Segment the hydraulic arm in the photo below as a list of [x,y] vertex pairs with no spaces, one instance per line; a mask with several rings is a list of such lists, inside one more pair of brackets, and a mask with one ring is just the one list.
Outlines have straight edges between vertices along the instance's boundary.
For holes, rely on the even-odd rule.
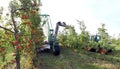
[[59,27],[60,26],[67,27],[66,23],[64,22],[60,23],[62,22],[58,22],[56,25],[54,37],[54,41],[56,41],[57,37],[56,39],[58,33]]
[[43,19],[42,23],[43,21],[43,25],[47,25],[47,28],[44,29],[49,30],[47,31],[48,35],[47,38],[48,36],[48,42],[50,46],[51,51],[52,50],[54,55],[59,55],[60,53],[60,48],[58,40],[57,42],[57,37],[59,29],[59,26],[66,27],[68,27],[65,22],[57,22],[56,25],[55,31],[53,30],[50,18],[50,16],[46,14],[42,14],[44,15],[41,15],[41,19]]

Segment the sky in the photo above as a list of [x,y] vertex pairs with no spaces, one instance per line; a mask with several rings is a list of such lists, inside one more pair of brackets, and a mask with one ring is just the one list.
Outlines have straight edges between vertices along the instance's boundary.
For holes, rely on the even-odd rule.
[[97,28],[101,26],[101,23],[103,23],[107,26],[104,28],[106,28],[108,33],[112,36],[114,35],[118,36],[119,32],[120,34],[119,28],[120,30],[120,7],[119,9],[120,4],[120,0],[42,0],[42,4],[43,6],[41,8],[41,13],[44,14],[49,14],[51,16],[51,20],[53,24],[57,23],[59,21],[63,21],[67,23],[65,24],[70,24],[74,25],[78,33],[79,31],[80,33],[78,24],[76,20],[76,19],[79,20],[84,21],[84,22],[87,27],[87,29],[86,30],[90,32],[92,34],[96,34],[97,32]]
[[[54,28],[55,26],[58,21],[65,22],[67,23],[65,24],[70,24],[75,26],[76,32],[80,33],[79,28],[79,26],[76,20],[84,21],[84,22],[87,27],[87,29],[86,30],[90,32],[92,34],[96,34],[97,32],[97,28],[100,27],[101,23],[104,23],[106,26],[107,31],[111,36],[115,35],[116,37],[120,33],[119,28],[120,30],[120,7],[119,9],[120,4],[120,0],[41,0],[42,4],[42,5],[40,9],[41,13],[44,14],[49,14],[51,18],[51,21],[53,25]],[[0,6],[8,7],[8,2],[11,0],[0,0]],[[7,11],[7,8],[4,10]]]

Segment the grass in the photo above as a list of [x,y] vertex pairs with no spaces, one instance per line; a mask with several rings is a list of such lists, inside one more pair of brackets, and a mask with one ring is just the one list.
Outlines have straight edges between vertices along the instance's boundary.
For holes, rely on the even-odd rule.
[[88,52],[82,49],[78,51],[77,49],[77,52],[70,48],[61,48],[61,54],[58,56],[53,56],[52,54],[48,53],[41,53],[39,56],[39,60],[41,61],[40,63],[40,67],[43,67],[40,69],[120,69],[120,62],[119,64],[120,60],[120,56],[117,55],[119,54],[115,55],[116,52],[113,53],[109,55],[103,55],[96,53]]
[[[120,69],[120,50],[115,51],[112,53],[108,55],[104,55],[97,53],[87,52],[87,51],[83,49],[78,49],[80,50],[69,48],[61,47],[61,54],[58,56],[53,56],[53,54],[49,53],[40,53],[37,58],[36,56],[35,59],[37,59],[36,64],[37,64],[36,69]],[[28,57],[26,58],[25,59],[23,55],[21,58],[22,60],[22,64],[30,66],[26,59],[28,59]],[[7,57],[9,60],[13,58],[9,56],[9,55],[8,53]],[[30,68],[26,68],[22,67],[22,69],[28,69]],[[10,65],[11,67],[13,66],[11,65]]]

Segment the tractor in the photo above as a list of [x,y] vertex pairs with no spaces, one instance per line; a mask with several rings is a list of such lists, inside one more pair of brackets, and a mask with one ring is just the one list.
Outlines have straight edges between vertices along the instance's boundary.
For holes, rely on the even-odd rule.
[[43,47],[42,47],[38,49],[39,53],[41,51],[49,50],[53,52],[52,53],[56,56],[60,54],[60,48],[58,40],[57,42],[57,38],[59,27],[60,26],[68,28],[66,27],[68,27],[65,22],[60,22],[60,21],[56,23],[56,27],[55,30],[53,30],[51,21],[50,16],[51,15],[45,14],[42,14],[40,15],[41,19],[42,24],[41,22],[44,32],[44,33],[46,37],[46,39],[43,43]]
[[96,42],[100,41],[101,37],[101,36],[97,34],[95,35],[90,36],[90,40],[92,40]]

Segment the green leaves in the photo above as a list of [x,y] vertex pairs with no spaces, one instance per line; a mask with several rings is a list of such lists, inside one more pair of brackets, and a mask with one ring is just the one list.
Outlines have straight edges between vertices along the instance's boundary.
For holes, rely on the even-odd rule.
[[104,47],[109,47],[108,41],[109,43],[110,38],[107,32],[106,33],[105,24],[103,24],[102,23],[101,28],[98,28],[98,33],[101,37],[100,41],[99,42],[100,45]]
[[86,25],[85,27],[84,21],[81,21],[77,20],[78,23],[80,27],[81,32],[84,32],[86,29]]
[[74,26],[69,25],[68,31],[66,28],[59,36],[59,42],[63,45],[68,47],[77,48],[85,48],[88,44],[89,46],[89,32],[85,31],[86,27],[84,23],[85,22],[82,22],[78,20],[77,21],[79,22],[80,28],[81,33],[79,34],[77,34],[74,28]]

